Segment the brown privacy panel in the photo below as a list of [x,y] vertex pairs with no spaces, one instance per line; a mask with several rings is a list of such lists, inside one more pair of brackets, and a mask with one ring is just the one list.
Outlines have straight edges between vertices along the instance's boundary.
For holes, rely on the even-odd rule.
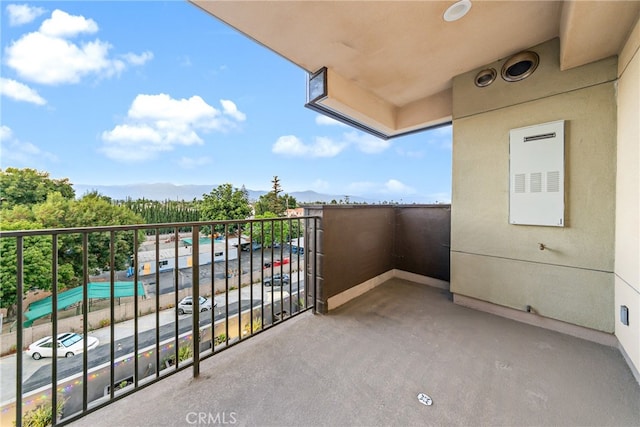
[[412,206],[396,208],[396,222],[394,256],[394,268],[446,281],[450,280],[450,248],[451,226],[451,212],[450,205],[435,205],[431,206]]
[[341,205],[309,208],[308,215],[321,215],[320,225],[322,241],[318,248],[319,271],[322,287],[319,291],[319,299],[325,302],[329,298],[388,271],[394,269],[398,269],[447,281],[449,280],[450,220],[450,205],[413,205],[407,206],[361,205],[357,206]]

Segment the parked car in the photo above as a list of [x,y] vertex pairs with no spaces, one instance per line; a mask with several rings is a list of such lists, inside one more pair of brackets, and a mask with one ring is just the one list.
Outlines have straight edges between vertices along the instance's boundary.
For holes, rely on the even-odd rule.
[[285,258],[282,260],[276,260],[272,262],[269,261],[265,262],[264,263],[264,269],[272,267],[278,267],[282,265],[288,264],[290,263],[290,259],[289,258]]
[[[178,304],[177,310],[180,315],[193,312],[193,300],[191,296],[187,296],[181,300]],[[200,312],[212,310],[212,308],[216,306],[216,304],[214,301],[213,306],[210,299],[200,296],[199,299],[200,308]]]
[[[71,332],[57,334],[57,357],[70,357],[84,352],[84,340],[82,335]],[[27,352],[34,360],[38,360],[44,357],[53,357],[53,336],[48,336],[36,341],[28,346]],[[87,351],[96,348],[99,344],[99,340],[95,337],[89,336],[87,339]]]
[[290,278],[288,274],[283,274],[282,276],[279,274],[277,274],[271,277],[265,278],[263,283],[264,285],[269,287],[273,285],[274,287],[278,286],[282,286],[282,284],[288,285],[290,282]]

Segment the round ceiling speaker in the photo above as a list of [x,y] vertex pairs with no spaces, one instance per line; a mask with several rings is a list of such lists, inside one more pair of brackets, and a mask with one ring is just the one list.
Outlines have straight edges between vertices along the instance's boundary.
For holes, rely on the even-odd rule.
[[509,58],[504,64],[501,71],[501,75],[504,80],[510,82],[520,81],[530,76],[536,69],[539,63],[539,57],[537,53],[530,51],[525,51],[516,54]]
[[492,68],[488,68],[480,71],[475,77],[474,83],[478,87],[485,87],[491,84],[495,79],[497,75],[496,70]]

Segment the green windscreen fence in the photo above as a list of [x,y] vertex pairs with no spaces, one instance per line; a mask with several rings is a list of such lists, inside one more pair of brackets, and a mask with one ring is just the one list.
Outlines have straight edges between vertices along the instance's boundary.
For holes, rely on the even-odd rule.
[[[51,314],[52,310],[52,297],[50,296],[38,301],[31,303],[28,310],[24,314],[27,320],[23,323],[25,328],[31,326],[34,320]],[[62,310],[83,300],[83,287],[80,286],[58,294],[57,311]],[[110,298],[111,294],[111,284],[108,282],[94,282],[88,284],[87,292],[89,299],[101,299]],[[134,296],[134,282],[114,282],[114,298],[123,297]],[[141,282],[138,282],[138,296],[145,296],[144,288]]]

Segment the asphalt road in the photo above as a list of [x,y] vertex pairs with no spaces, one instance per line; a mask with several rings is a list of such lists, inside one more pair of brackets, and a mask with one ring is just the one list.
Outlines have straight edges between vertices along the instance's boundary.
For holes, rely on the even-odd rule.
[[[249,289],[243,288],[241,295],[238,291],[228,293],[228,313],[225,304],[227,302],[225,294],[215,296],[217,307],[210,311],[200,313],[200,326],[211,324],[212,313],[215,321],[238,314],[238,300],[241,296],[242,311],[248,309],[251,304]],[[51,358],[43,358],[35,361],[25,353],[23,359],[23,393],[51,383]],[[16,377],[16,354],[0,358],[0,402],[5,402],[15,397]],[[114,324],[115,348],[115,358],[134,352],[134,334],[133,319]],[[110,344],[111,332],[109,326],[88,333],[100,340],[101,345],[87,353],[89,368],[108,362],[110,358]],[[138,348],[144,348],[155,344],[156,336],[155,330],[156,320],[155,314],[138,317]],[[290,293],[297,293],[298,286],[303,290],[305,282],[301,281],[282,287],[262,288],[259,284],[253,286],[253,307],[260,306],[263,289],[265,293],[271,291],[275,293],[272,299],[276,301]],[[82,371],[82,354],[69,358],[58,358],[58,380]],[[173,337],[175,332],[175,311],[171,309],[159,312],[160,326],[160,342]],[[192,314],[178,316],[178,334],[191,330],[192,324]],[[265,318],[270,314],[266,309]],[[272,298],[266,297],[265,303]],[[291,279],[296,280],[296,274]],[[286,305],[284,310],[289,311]]]

